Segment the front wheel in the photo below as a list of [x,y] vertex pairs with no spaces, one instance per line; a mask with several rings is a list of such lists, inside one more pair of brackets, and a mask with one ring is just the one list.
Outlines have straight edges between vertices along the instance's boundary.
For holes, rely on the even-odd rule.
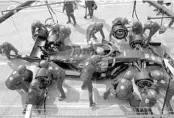
[[125,39],[127,37],[128,33],[128,31],[126,27],[122,25],[117,25],[113,27],[113,32],[112,30],[113,34],[113,37],[119,40]]

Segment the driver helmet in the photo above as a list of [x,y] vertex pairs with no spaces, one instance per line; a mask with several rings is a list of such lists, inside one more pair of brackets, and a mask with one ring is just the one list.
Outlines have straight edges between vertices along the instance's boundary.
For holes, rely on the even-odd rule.
[[20,75],[25,73],[26,69],[27,69],[26,66],[22,65],[20,65],[17,69],[17,70]]
[[39,20],[35,20],[34,22],[33,20],[32,26],[39,28],[43,26],[43,25]]
[[143,27],[141,22],[137,21],[135,21],[132,26],[132,29],[133,33],[137,34],[141,34],[143,30]]
[[40,67],[43,68],[48,68],[49,64],[49,62],[45,60],[41,60],[39,64]]
[[104,49],[100,47],[97,47],[96,52],[99,56],[100,55],[104,54]]

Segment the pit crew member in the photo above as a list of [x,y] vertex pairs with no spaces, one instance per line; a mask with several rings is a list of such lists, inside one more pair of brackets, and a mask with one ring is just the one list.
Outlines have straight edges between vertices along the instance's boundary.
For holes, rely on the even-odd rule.
[[112,85],[103,95],[104,99],[106,100],[111,92],[113,94],[118,98],[124,100],[128,100],[130,104],[130,106],[136,108],[138,107],[140,102],[140,98],[138,97],[136,93],[134,93],[133,85],[131,81],[133,79],[134,75],[134,73],[130,71],[127,71],[120,79],[116,79],[116,81],[114,81],[110,84]]
[[61,94],[60,99],[59,97],[59,101],[61,101],[65,99],[66,97],[65,93],[62,86],[65,78],[65,70],[64,70],[56,64],[53,62],[49,62],[45,60],[42,60],[40,63],[40,67],[43,68],[49,69],[48,70],[48,77],[49,79],[53,79],[57,81],[57,87]]
[[87,42],[88,44],[90,40],[91,42],[92,37],[95,41],[97,41],[97,37],[94,35],[99,32],[100,32],[100,33],[102,37],[102,42],[106,41],[105,38],[105,36],[103,30],[103,23],[99,22],[95,22],[95,23],[90,25],[89,27],[88,25],[87,32],[86,37],[87,35],[86,39],[87,37]]
[[58,24],[56,24],[51,28],[52,34],[52,35],[56,35],[57,37],[57,38],[54,42],[55,44],[61,46],[65,45],[65,42],[64,42],[66,38],[68,38],[69,37],[71,33],[71,29],[67,26],[62,25]]
[[125,26],[125,25],[129,24],[129,22],[127,18],[118,17],[112,21],[112,26],[109,36],[109,37],[111,41],[113,34],[114,36],[115,31],[114,33],[114,27],[117,25]]
[[86,89],[84,88],[87,87],[89,95],[89,104],[90,102],[89,106],[91,107],[95,106],[95,104],[93,100],[93,92],[92,79],[95,72],[99,72],[100,70],[100,69],[97,64],[100,60],[101,62],[101,60],[102,57],[99,55],[104,53],[104,50],[101,48],[97,48],[99,49],[96,49],[96,51],[98,55],[94,55],[88,58],[85,64],[81,73],[80,78],[83,82],[82,86],[82,90]]
[[31,25],[31,31],[32,37],[34,41],[39,37],[44,39],[48,39],[47,38],[49,34],[48,30],[47,30],[46,26],[39,21],[33,21],[33,23]]

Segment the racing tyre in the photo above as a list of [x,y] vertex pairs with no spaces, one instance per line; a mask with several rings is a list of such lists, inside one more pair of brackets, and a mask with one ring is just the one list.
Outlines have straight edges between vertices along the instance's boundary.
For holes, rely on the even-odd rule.
[[128,31],[126,27],[122,25],[117,25],[113,27],[113,31],[114,33],[113,34],[114,38],[118,39],[119,40],[125,39],[127,37],[128,33]]
[[133,35],[135,36],[131,36],[129,40],[129,43],[130,47],[134,48],[133,49],[137,47],[137,46],[142,47],[144,47],[145,43],[144,41],[144,37],[140,35]]

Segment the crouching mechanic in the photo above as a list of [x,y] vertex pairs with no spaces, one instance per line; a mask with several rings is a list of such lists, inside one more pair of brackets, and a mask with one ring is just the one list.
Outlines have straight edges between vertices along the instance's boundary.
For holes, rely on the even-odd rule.
[[92,24],[89,26],[88,26],[87,30],[87,34],[85,35],[87,35],[86,39],[87,37],[87,43],[89,43],[89,40],[90,42],[92,37],[95,41],[97,41],[97,37],[94,35],[99,32],[100,32],[100,33],[102,37],[102,42],[106,41],[105,38],[105,36],[103,30],[103,23],[99,22],[95,22],[97,23]]
[[139,105],[140,109],[140,112],[146,113],[150,112],[152,115],[153,113],[151,109],[157,102],[157,93],[155,89],[151,88],[144,88],[144,90],[142,90],[140,94],[141,94],[141,97],[142,99]]
[[56,24],[51,28],[52,34],[52,35],[56,35],[57,38],[56,39],[54,42],[54,44],[58,45],[59,46],[64,46],[65,44],[65,39],[69,37],[71,33],[71,29],[69,27],[57,24]]
[[5,54],[6,57],[8,57],[6,58],[10,60],[11,59],[10,55],[11,57],[11,51],[12,51],[16,54],[14,55],[18,55],[19,51],[10,43],[9,42],[5,42],[1,44],[0,47],[0,52],[1,54]]
[[61,94],[60,99],[59,97],[59,101],[61,101],[65,99],[66,97],[65,93],[62,87],[65,77],[65,70],[64,70],[56,64],[53,62],[49,62],[45,60],[42,60],[40,63],[40,67],[43,68],[49,69],[48,70],[48,78],[51,79],[58,81],[57,82],[57,87]]
[[[117,78],[112,84],[111,82],[112,86],[103,94],[104,99],[106,100],[108,97],[110,93],[111,93],[117,97],[118,98],[124,100],[128,100],[130,104],[130,106],[134,108],[138,108],[139,107],[140,99],[137,95],[138,94],[134,93],[133,85],[131,81],[133,79],[134,75],[132,71],[127,71],[121,78]],[[134,109],[137,110],[139,109]]]
[[[81,74],[80,77],[83,82],[82,86],[82,90],[86,89],[84,88],[87,87],[89,95],[89,97],[90,107],[96,106],[95,105],[95,104],[93,100],[93,95],[92,91],[93,93],[92,79],[95,72],[99,72],[100,70],[100,69],[97,64],[97,63],[101,61],[101,56],[97,55],[92,55],[94,56],[89,57],[86,62],[83,69]],[[97,53],[100,54],[98,53],[103,53],[103,52],[102,48],[101,50],[99,49]]]
[[33,40],[35,41],[38,37],[43,39],[47,39],[47,38],[49,34],[48,30],[47,30],[46,26],[39,21],[34,21],[31,26],[31,32]]
[[21,65],[16,69],[18,70],[14,70],[12,73],[5,82],[6,87],[11,90],[19,90],[21,89],[25,91],[26,92],[28,92],[28,88],[30,83],[31,83],[33,76],[33,72],[30,70],[25,67],[27,66]]

